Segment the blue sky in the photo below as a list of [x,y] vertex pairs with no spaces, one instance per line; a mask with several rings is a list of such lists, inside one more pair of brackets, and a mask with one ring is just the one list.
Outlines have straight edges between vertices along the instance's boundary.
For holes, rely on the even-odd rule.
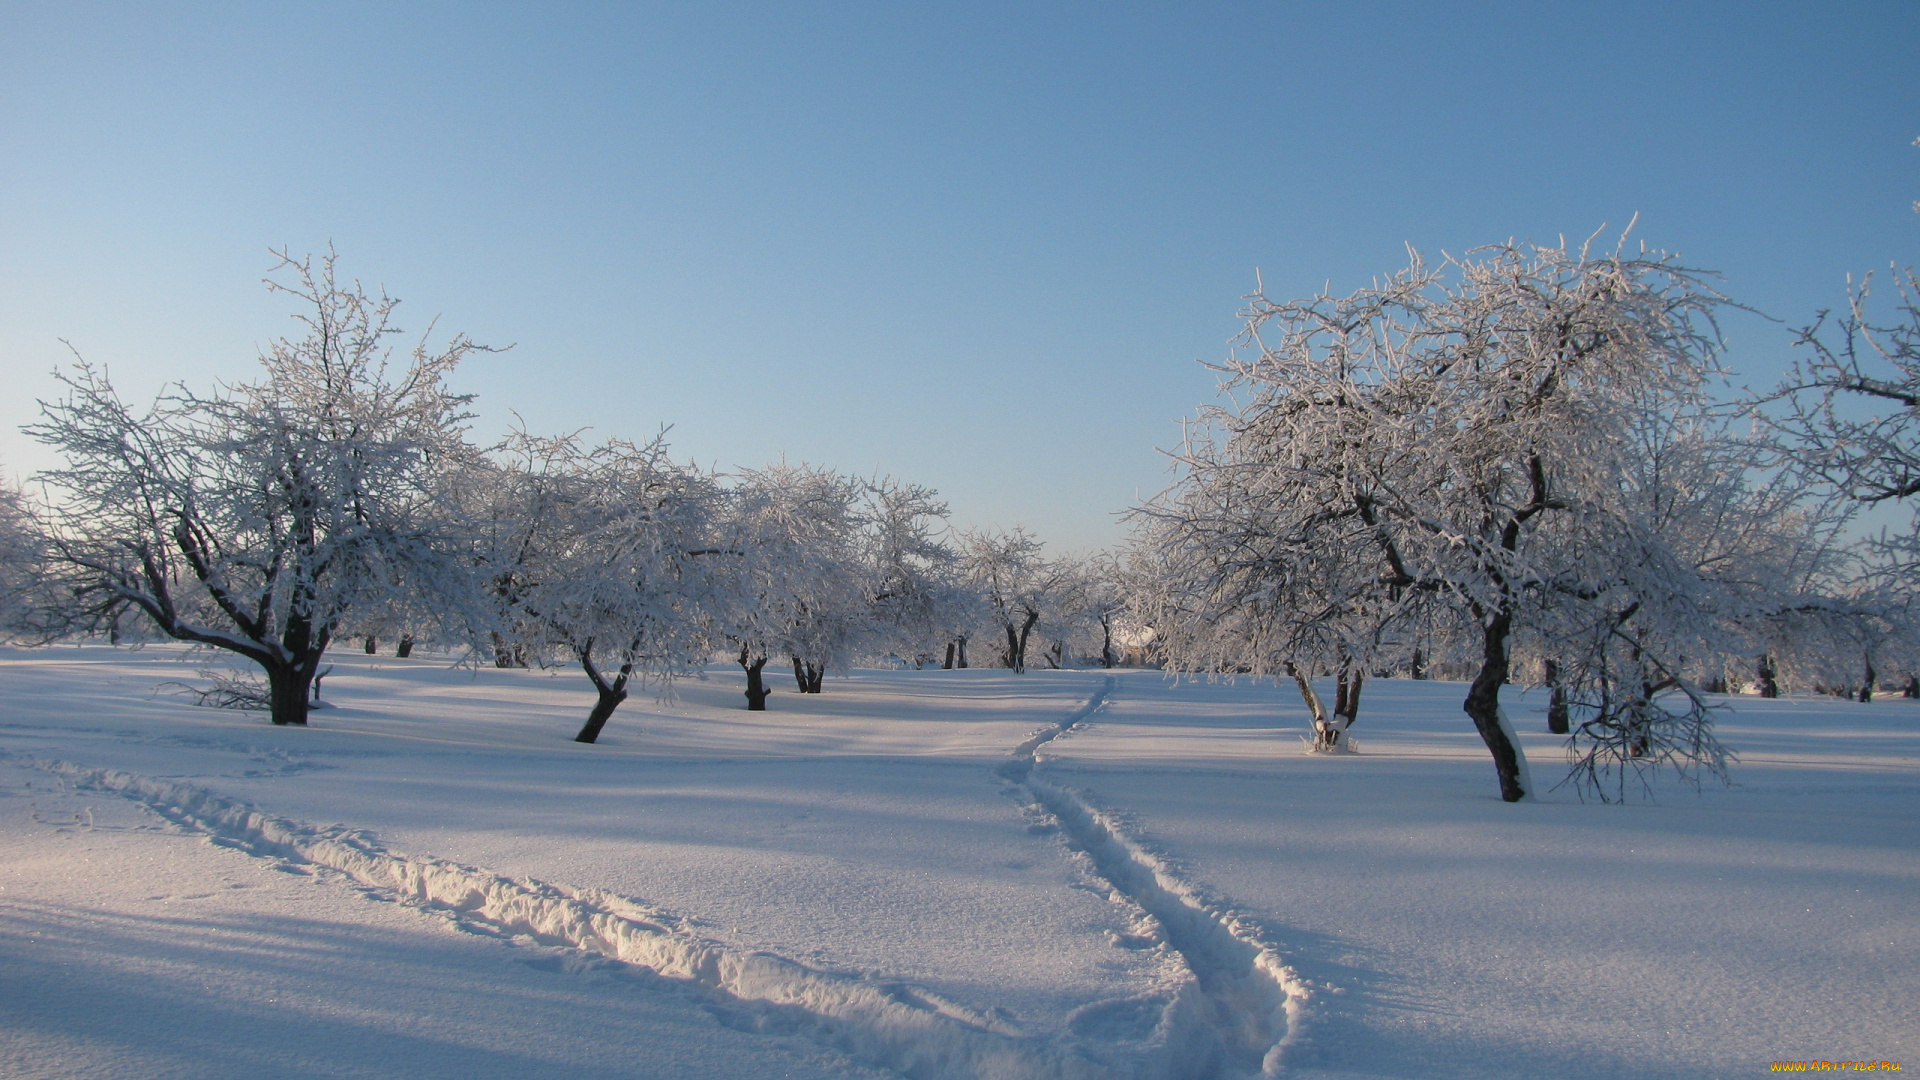
[[[1434,255],[1500,239],[1574,237],[1639,216],[1638,237],[1724,274],[1728,293],[1792,324],[1843,298],[1845,275],[1920,259],[1920,4],[1540,4],[390,5],[119,5],[0,3],[0,462],[18,474],[50,462],[17,428],[32,419],[69,342],[141,398],[166,381],[248,377],[261,342],[291,329],[288,304],[260,288],[269,247],[339,248],[344,269],[401,295],[410,330],[430,321],[513,351],[472,360],[457,381],[480,396],[477,435],[497,436],[516,409],[533,429],[645,436],[668,424],[679,455],[722,466],[788,457],[938,486],[964,525],[1027,525],[1058,548],[1100,547],[1122,535],[1111,515],[1161,486],[1179,420],[1212,395],[1213,376],[1194,361],[1220,359],[1257,268],[1273,296],[1351,289],[1404,264],[1406,243]],[[1727,322],[1733,365],[1766,383],[1789,355],[1784,327],[1744,315]]]

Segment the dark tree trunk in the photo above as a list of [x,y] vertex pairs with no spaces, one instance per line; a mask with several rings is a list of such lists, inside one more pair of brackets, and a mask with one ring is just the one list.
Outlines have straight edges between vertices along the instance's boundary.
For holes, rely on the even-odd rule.
[[1117,660],[1113,647],[1113,637],[1111,620],[1103,618],[1101,622],[1103,633],[1102,660],[1104,668],[1111,669],[1116,666]]
[[313,665],[309,663],[298,663],[291,665],[275,665],[265,667],[268,678],[271,722],[277,725],[306,725],[310,706],[311,685],[313,681]]
[[1423,680],[1427,679],[1426,659],[1422,650],[1416,649],[1413,654],[1411,662],[1411,678],[1415,680]]
[[1777,672],[1772,655],[1763,653],[1758,660],[1757,672],[1759,693],[1762,698],[1772,699],[1781,696],[1777,678]]
[[950,670],[955,668],[956,646],[955,642],[949,641],[946,646],[945,657],[943,665],[943,670]]
[[1549,733],[1559,735],[1570,734],[1570,717],[1565,688],[1561,683],[1558,661],[1547,660],[1545,664],[1545,680],[1550,689],[1550,699],[1547,714],[1547,725]]
[[409,635],[401,638],[396,649],[396,657],[401,658],[409,658],[414,646],[414,639]]
[[763,679],[763,670],[767,660],[766,656],[751,657],[748,650],[743,648],[737,660],[746,673],[748,683],[745,692],[748,711],[765,711],[767,699],[771,692],[765,685]]
[[802,661],[797,655],[791,658],[798,691],[803,694],[822,694],[822,683],[824,672],[824,666],[817,666],[808,661]]
[[1508,738],[1499,718],[1499,690],[1510,674],[1510,658],[1508,648],[1512,619],[1511,614],[1503,613],[1486,622],[1483,632],[1483,662],[1463,705],[1493,757],[1502,798],[1505,802],[1518,802],[1528,794],[1521,784],[1519,750]]
[[597,699],[585,723],[573,740],[580,743],[592,744],[596,742],[605,725],[619,705],[626,699],[627,695],[623,690],[616,691],[606,687],[599,687]]
[[1026,655],[1030,633],[1039,618],[1039,612],[1028,609],[1024,613],[1023,619],[1017,631],[1012,623],[1004,624],[1008,642],[1007,657],[1007,666],[1015,672],[1024,673],[1026,665]]
[[377,655],[377,641],[376,637],[372,635],[367,635],[364,641],[364,652],[368,655]]
[[1865,673],[1858,699],[1862,704],[1871,702],[1876,686],[1877,677],[1870,655],[1865,658]]
[[1349,729],[1357,720],[1361,691],[1364,681],[1364,674],[1355,668],[1341,671],[1336,688],[1336,702],[1334,711],[1336,715],[1344,718]]
[[311,685],[330,642],[330,627],[315,628],[303,602],[306,598],[296,592],[295,602],[280,634],[278,655],[296,657],[291,663],[278,662],[262,664],[268,675],[271,718],[275,725],[306,725],[310,706]]
[[1903,691],[1903,696],[1910,699],[1920,699],[1920,675],[1910,675]]
[[636,637],[628,646],[624,654],[625,659],[612,679],[608,680],[593,661],[594,640],[589,639],[575,650],[582,667],[596,689],[597,700],[586,722],[575,737],[576,742],[592,744],[597,740],[609,718],[628,695],[626,689],[636,664],[635,655],[641,640]]
[[957,668],[966,670],[969,666],[967,650],[968,638],[964,634],[957,638]]

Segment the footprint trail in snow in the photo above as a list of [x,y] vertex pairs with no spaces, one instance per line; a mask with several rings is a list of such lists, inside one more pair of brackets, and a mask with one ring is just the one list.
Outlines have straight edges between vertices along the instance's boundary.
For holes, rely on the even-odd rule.
[[1081,726],[1105,705],[1117,686],[1117,678],[1107,675],[1103,685],[1078,711],[1023,742],[997,773],[1029,795],[1036,806],[1055,821],[1073,846],[1085,853],[1101,879],[1153,918],[1167,944],[1178,953],[1192,979],[1163,1009],[1154,1036],[1155,1050],[1141,1076],[1185,1080],[1279,1075],[1290,1047],[1299,1046],[1309,987],[1249,923],[1205,901],[1162,860],[1128,837],[1113,819],[1072,790],[1046,780],[1038,753],[1045,745]]

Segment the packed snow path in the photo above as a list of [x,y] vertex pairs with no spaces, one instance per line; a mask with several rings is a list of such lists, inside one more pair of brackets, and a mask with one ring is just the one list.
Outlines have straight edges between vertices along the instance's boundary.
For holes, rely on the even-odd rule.
[[1181,957],[1193,980],[1162,1008],[1160,1060],[1150,1067],[1149,1075],[1201,1079],[1213,1077],[1278,1074],[1287,1049],[1297,1043],[1310,989],[1245,922],[1206,903],[1163,862],[1130,840],[1113,820],[1070,789],[1050,783],[1040,775],[1038,751],[1083,724],[1108,702],[1118,682],[1109,675],[1101,688],[1074,714],[1023,742],[998,773],[1024,789],[1088,858],[1101,878],[1151,916],[1164,939]]

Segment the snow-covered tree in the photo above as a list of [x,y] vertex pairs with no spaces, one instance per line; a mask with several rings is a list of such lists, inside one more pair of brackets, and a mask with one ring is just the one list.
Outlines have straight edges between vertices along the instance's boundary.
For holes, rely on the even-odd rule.
[[[1412,652],[1433,639],[1407,630],[1428,620],[1438,589],[1412,587],[1380,567],[1380,501],[1390,492],[1419,489],[1427,463],[1406,428],[1419,420],[1418,389],[1397,379],[1407,351],[1418,347],[1409,328],[1394,323],[1420,308],[1435,279],[1416,268],[1381,288],[1336,302],[1324,297],[1284,310],[1256,295],[1241,354],[1222,369],[1232,386],[1252,386],[1259,396],[1244,410],[1206,409],[1174,459],[1180,481],[1136,511],[1135,561],[1152,568],[1134,597],[1140,618],[1155,629],[1157,650],[1170,669],[1213,676],[1245,673],[1293,680],[1313,715],[1316,749],[1341,749],[1345,731],[1357,720],[1361,688],[1369,670],[1413,662]],[[1336,676],[1337,698],[1329,708],[1310,680],[1323,671]],[[1265,348],[1261,327],[1277,318],[1283,333],[1273,350]]]
[[865,483],[860,513],[864,563],[870,607],[869,620],[877,651],[889,651],[920,668],[936,660],[940,648],[951,640],[949,627],[962,601],[955,582],[956,555],[941,538],[948,507],[932,489],[886,476]]
[[1123,638],[1131,630],[1129,614],[1129,568],[1121,555],[1108,551],[1090,557],[1082,563],[1079,617],[1077,627],[1086,655],[1099,657],[1102,667],[1110,669],[1120,665]]
[[[1892,319],[1876,324],[1870,317],[1871,275],[1849,290],[1846,310],[1838,315],[1829,310],[1798,331],[1796,344],[1808,353],[1795,364],[1770,400],[1783,408],[1764,414],[1790,442],[1791,460],[1842,498],[1866,506],[1903,503],[1920,494],[1920,281],[1911,269],[1892,272],[1897,298]],[[1894,551],[1912,564],[1920,528],[1893,538]]]
[[1888,532],[1869,544],[1874,572],[1920,581],[1920,494],[1920,283],[1912,269],[1891,274],[1898,298],[1891,318],[1878,324],[1870,318],[1871,274],[1849,290],[1844,312],[1822,311],[1814,322],[1798,330],[1796,344],[1807,351],[1757,412],[1779,438],[1780,464],[1818,483],[1825,491],[1855,511],[1880,506],[1914,505],[1914,515],[1906,529]]
[[870,600],[858,550],[860,484],[829,469],[782,463],[758,470],[744,470],[728,493],[728,509],[718,533],[728,601],[720,626],[748,677],[748,710],[764,710],[768,693],[762,674],[769,660],[788,659],[802,693],[820,693],[825,671],[843,666],[861,646],[869,629]]
[[1590,707],[1575,739],[1590,772],[1658,764],[1723,773],[1725,757],[1684,661],[1723,624],[1724,595],[1662,533],[1634,493],[1636,427],[1651,416],[1700,412],[1719,349],[1711,319],[1721,297],[1667,258],[1502,244],[1431,271],[1419,262],[1373,289],[1282,303],[1252,296],[1241,348],[1223,367],[1226,389],[1246,396],[1244,406],[1209,408],[1178,459],[1185,473],[1142,513],[1173,570],[1171,604],[1172,657],[1190,670],[1283,670],[1300,655],[1353,656],[1369,668],[1386,647],[1407,648],[1398,626],[1440,623],[1474,671],[1463,707],[1492,754],[1503,799],[1524,799],[1531,781],[1497,696],[1529,634]]
[[1009,531],[977,530],[961,534],[959,546],[962,568],[968,585],[979,595],[989,631],[998,645],[1000,665],[1024,673],[1028,660],[1028,651],[1034,630],[1068,584],[1071,576],[1065,566],[1041,556],[1042,542],[1018,525]]
[[517,516],[539,515],[539,522],[522,520],[503,530],[512,584],[503,592],[495,566],[487,566],[495,597],[509,598],[503,610],[504,633],[520,648],[544,656],[556,651],[581,667],[598,696],[575,741],[593,743],[634,684],[662,684],[697,670],[714,649],[713,625],[721,607],[714,572],[716,518],[720,501],[716,484],[696,468],[671,461],[663,437],[641,445],[616,438],[588,448],[575,436],[541,439],[517,433],[506,446],[513,481],[503,486],[521,497]]
[[1036,592],[1038,618],[1029,634],[1029,657],[1035,654],[1031,642],[1039,642],[1038,659],[1051,668],[1062,668],[1085,660],[1096,661],[1109,669],[1120,663],[1118,636],[1122,633],[1128,607],[1121,580],[1121,564],[1112,554],[1103,552],[1089,555],[1067,554],[1042,564],[1044,588]]
[[0,482],[0,639],[17,638],[32,640],[44,636],[48,579],[44,538],[22,492],[11,484]]
[[59,376],[68,392],[26,430],[64,455],[66,466],[40,474],[55,500],[48,512],[49,557],[70,586],[64,614],[70,626],[96,629],[136,610],[167,636],[233,652],[265,670],[275,724],[305,724],[310,684],[339,628],[355,614],[387,603],[404,591],[445,585],[455,594],[464,571],[439,530],[443,471],[467,456],[462,436],[467,398],[448,391],[444,380],[475,345],[463,335],[431,348],[424,337],[396,364],[388,344],[397,300],[336,278],[334,257],[295,260],[284,254],[269,287],[301,300],[304,337],[275,341],[261,358],[266,377],[202,394],[176,386],[140,412],[123,402],[104,371],[80,360]]
[[1854,522],[1878,510],[1904,507],[1910,515],[1904,527],[1885,527],[1852,545],[1850,565],[1825,567],[1832,603],[1790,608],[1776,621],[1755,665],[1760,682],[1769,691],[1783,683],[1869,695],[1882,676],[1896,673],[1919,693],[1920,629],[1913,616],[1920,601],[1920,283],[1912,270],[1895,268],[1891,274],[1896,298],[1888,314],[1872,314],[1872,274],[1849,288],[1843,311],[1824,311],[1796,333],[1796,346],[1806,351],[1772,393],[1754,403],[1753,413],[1771,434],[1772,463],[1785,476],[1810,485],[1839,519]]

